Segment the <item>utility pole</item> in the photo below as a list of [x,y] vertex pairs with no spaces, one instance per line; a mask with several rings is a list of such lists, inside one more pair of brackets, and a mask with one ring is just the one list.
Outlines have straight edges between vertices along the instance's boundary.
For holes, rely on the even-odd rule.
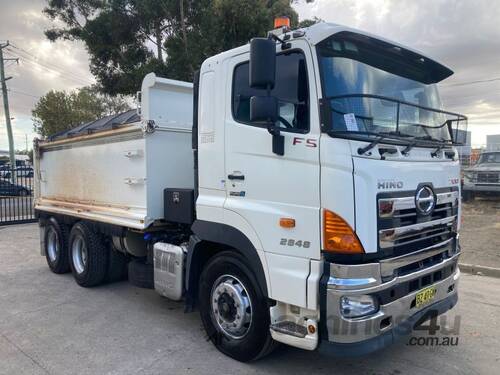
[[[18,62],[18,58],[10,58],[4,59],[3,54],[3,49],[10,45],[8,41],[5,43],[0,45],[0,81],[3,98],[4,109],[6,124],[9,146],[9,152],[11,168],[14,169],[16,166],[14,144],[11,122],[6,81],[13,77],[5,77],[4,62],[13,60]],[[14,172],[11,172],[13,182],[15,179]]]

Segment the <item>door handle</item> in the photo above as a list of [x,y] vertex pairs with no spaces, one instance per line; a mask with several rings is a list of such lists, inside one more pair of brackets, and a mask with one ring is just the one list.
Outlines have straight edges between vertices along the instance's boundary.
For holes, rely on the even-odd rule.
[[228,179],[233,180],[244,180],[246,176],[242,175],[229,174],[228,177]]

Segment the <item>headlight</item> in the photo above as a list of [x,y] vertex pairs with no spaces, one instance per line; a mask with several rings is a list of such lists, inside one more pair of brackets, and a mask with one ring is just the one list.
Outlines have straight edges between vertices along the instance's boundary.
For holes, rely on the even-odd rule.
[[340,307],[342,315],[347,318],[355,318],[364,316],[372,314],[378,311],[379,306],[376,300],[372,296],[366,295],[362,295],[358,296],[342,296],[340,303]]

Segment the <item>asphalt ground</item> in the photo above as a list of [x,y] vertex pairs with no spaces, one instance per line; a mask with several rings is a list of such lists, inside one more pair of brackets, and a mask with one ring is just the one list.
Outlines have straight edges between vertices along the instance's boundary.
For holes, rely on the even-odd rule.
[[[207,340],[197,313],[184,314],[182,304],[161,297],[153,291],[136,288],[125,282],[111,284],[89,289],[81,288],[74,282],[71,274],[57,275],[50,272],[43,257],[39,255],[38,228],[36,224],[0,227],[0,374],[268,374],[275,373],[298,374],[364,374],[377,375],[422,374],[498,374],[500,365],[500,279],[462,274],[458,305],[445,315],[447,321],[437,320],[442,329],[437,333],[438,345],[429,342],[427,332],[415,330],[408,339],[371,355],[357,358],[333,358],[321,354],[283,346],[267,357],[257,362],[245,364],[237,362],[218,352]],[[443,345],[446,338],[457,339],[456,345]],[[442,327],[458,327],[454,332],[446,334]]]

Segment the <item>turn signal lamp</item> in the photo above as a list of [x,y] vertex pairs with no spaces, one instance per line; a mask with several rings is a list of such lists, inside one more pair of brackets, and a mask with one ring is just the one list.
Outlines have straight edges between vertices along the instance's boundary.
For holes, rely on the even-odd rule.
[[280,28],[285,27],[289,29],[290,27],[290,18],[285,16],[280,16],[282,17],[276,17],[274,20],[274,28],[276,29]]
[[279,223],[281,227],[286,228],[294,228],[295,226],[295,219],[291,218],[280,218],[280,222]]
[[328,252],[343,254],[363,254],[364,250],[358,238],[352,229],[346,221],[338,215],[326,209],[323,212],[323,249]]

